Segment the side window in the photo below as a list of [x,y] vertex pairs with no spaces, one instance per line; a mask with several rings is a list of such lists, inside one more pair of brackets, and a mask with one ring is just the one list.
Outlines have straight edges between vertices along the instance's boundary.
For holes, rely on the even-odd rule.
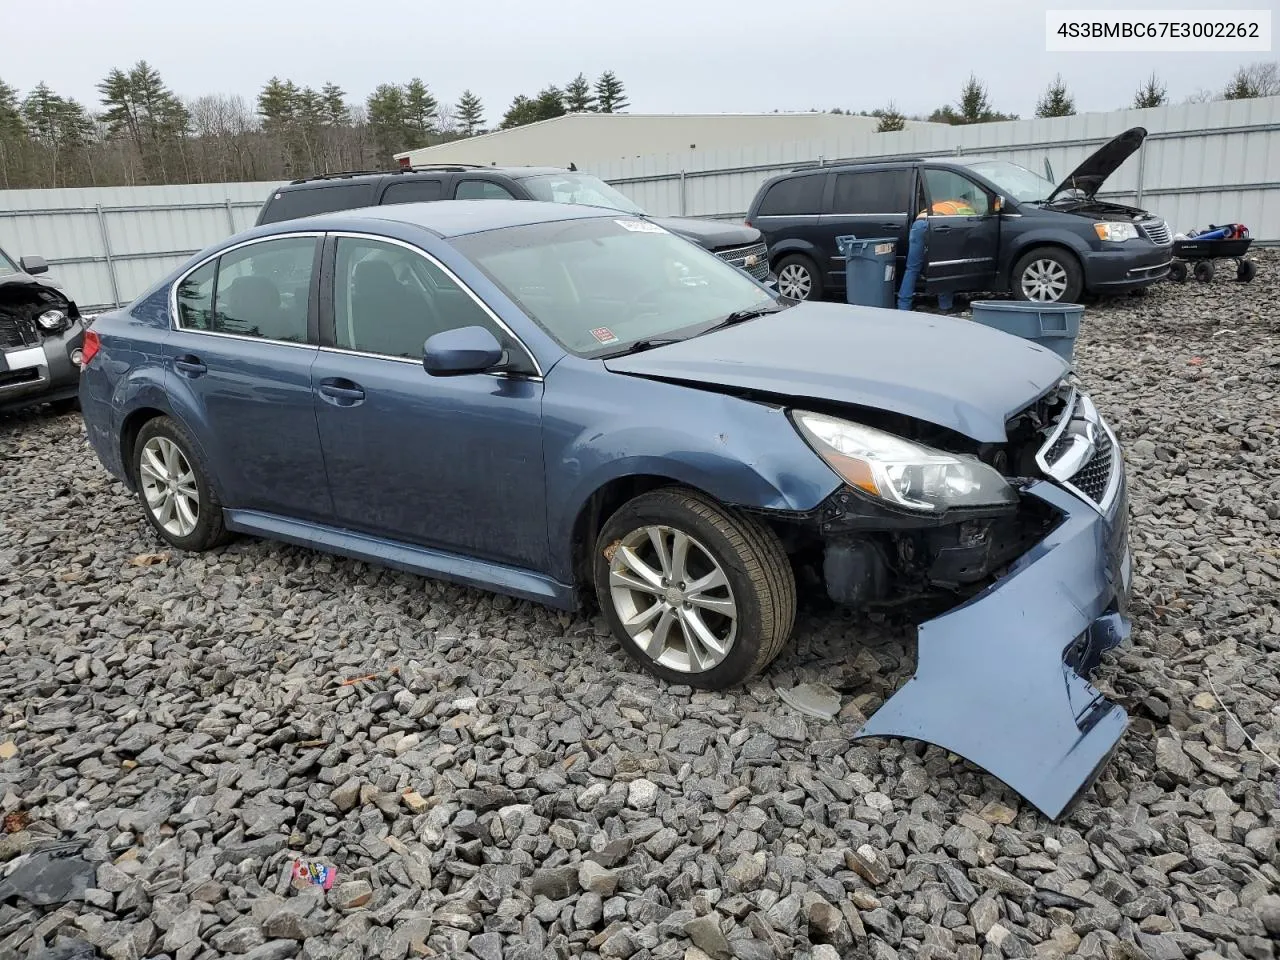
[[499,184],[484,180],[464,180],[458,183],[455,194],[455,199],[515,199],[511,193]]
[[833,212],[843,214],[905,214],[908,208],[911,174],[909,170],[881,170],[850,172],[836,174],[833,202]]
[[442,198],[442,180],[411,180],[391,184],[383,194],[382,203],[387,204],[436,201]]
[[781,181],[773,185],[762,199],[757,216],[782,216],[815,215],[821,213],[822,197],[826,179],[826,174],[815,174],[795,177]]
[[[334,297],[335,345],[340,348],[385,356],[421,360],[425,341],[438,332],[477,324],[490,330],[508,350],[514,345],[507,333],[495,324],[484,309],[440,268],[424,256],[404,247],[371,239],[340,237],[337,242]],[[512,356],[523,357],[523,350],[516,349]]]
[[180,284],[177,292],[178,324],[184,329],[207,331],[213,329],[213,306],[214,284],[218,263],[215,259],[187,276]]
[[360,181],[317,186],[305,186],[282,190],[273,195],[262,222],[269,223],[341,210],[352,209],[372,204],[374,183],[369,181]]
[[307,314],[317,239],[313,237],[295,237],[252,244],[224,255],[218,261],[212,330],[294,343],[307,343]]
[[953,171],[925,168],[924,176],[932,211],[935,215],[984,216],[990,212],[990,198],[984,189],[969,179]]

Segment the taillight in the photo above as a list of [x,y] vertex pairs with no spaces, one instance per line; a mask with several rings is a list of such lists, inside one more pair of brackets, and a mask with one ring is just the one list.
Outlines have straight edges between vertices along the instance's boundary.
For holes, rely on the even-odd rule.
[[100,348],[100,337],[94,330],[87,330],[84,335],[81,347],[81,360],[80,365],[82,369],[86,368]]

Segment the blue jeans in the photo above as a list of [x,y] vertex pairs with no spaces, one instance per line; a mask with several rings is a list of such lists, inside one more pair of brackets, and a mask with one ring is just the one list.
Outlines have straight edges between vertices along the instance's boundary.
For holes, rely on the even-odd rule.
[[[897,309],[911,311],[917,283],[925,262],[925,251],[928,222],[926,218],[915,219],[910,228],[905,267],[897,299]],[[950,310],[953,304],[953,297],[951,293],[939,293],[939,307],[944,310]]]

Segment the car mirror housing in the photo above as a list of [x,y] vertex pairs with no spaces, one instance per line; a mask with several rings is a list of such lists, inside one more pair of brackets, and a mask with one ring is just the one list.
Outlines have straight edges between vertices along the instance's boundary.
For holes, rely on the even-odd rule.
[[20,266],[23,271],[32,276],[48,272],[48,265],[43,257],[35,256],[28,256],[20,258]]
[[503,357],[503,350],[499,342],[488,329],[478,325],[459,328],[438,333],[429,338],[424,345],[423,366],[427,373],[433,376],[454,376],[486,372],[499,364]]

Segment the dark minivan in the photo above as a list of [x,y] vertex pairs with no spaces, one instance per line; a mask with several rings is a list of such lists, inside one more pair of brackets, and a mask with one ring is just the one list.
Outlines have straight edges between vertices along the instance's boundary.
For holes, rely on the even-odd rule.
[[646,216],[650,221],[697,244],[766,285],[774,287],[767,250],[760,231],[742,224],[685,217],[665,218],[649,217],[639,206],[600,178],[571,169],[544,167],[491,167],[461,164],[404,167],[395,171],[363,171],[322,175],[296,180],[275,189],[260,211],[257,225],[368,206],[444,200],[505,199],[568,203],[616,210],[630,215]]
[[1122,293],[1154,283],[1167,276],[1172,258],[1171,233],[1163,220],[1143,210],[1097,198],[1097,192],[1104,180],[1140,147],[1148,131],[1138,126],[1106,143],[1058,185],[1011,161],[986,157],[956,157],[858,162],[793,171],[770,179],[756,192],[746,222],[764,233],[780,294],[795,299],[816,299],[845,294],[845,262],[835,242],[838,235],[898,240],[898,278],[902,275],[909,226],[918,212],[949,200],[965,211],[956,215],[930,215],[926,265],[919,291],[923,293],[1008,291],[1018,299],[1045,302],[1074,302],[1084,293]]

